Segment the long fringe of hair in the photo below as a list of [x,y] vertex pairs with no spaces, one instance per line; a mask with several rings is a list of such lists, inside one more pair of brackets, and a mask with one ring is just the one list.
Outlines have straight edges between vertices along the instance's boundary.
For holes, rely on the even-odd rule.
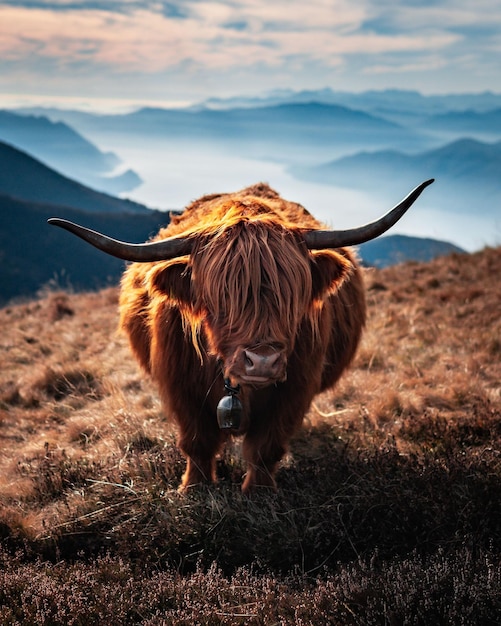
[[[230,213],[225,216],[224,227],[219,226],[217,232],[207,233],[204,229],[204,236],[199,238],[191,256],[192,274],[195,285],[195,311],[210,311],[215,326],[223,326],[225,331],[232,336],[232,343],[249,343],[249,339],[277,341],[286,344],[293,337],[307,311],[314,326],[314,311],[310,310],[312,281],[307,249],[301,246],[299,233],[285,227],[267,212],[253,212],[252,218],[245,218],[245,207],[232,205]],[[199,324],[201,320],[196,318],[191,321]]]

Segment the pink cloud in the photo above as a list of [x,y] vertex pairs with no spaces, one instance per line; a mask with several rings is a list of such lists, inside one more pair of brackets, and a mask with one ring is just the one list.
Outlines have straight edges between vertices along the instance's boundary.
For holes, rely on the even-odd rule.
[[[60,69],[78,62],[107,66],[115,71],[155,73],[187,63],[211,69],[238,68],[262,64],[272,67],[281,66],[290,57],[323,62],[326,66],[342,64],[342,55],[435,49],[447,46],[455,40],[450,34],[434,33],[391,35],[355,32],[365,12],[347,5],[344,9],[334,11],[329,3],[318,2],[298,5],[293,12],[285,10],[283,2],[274,3],[250,0],[244,10],[217,3],[202,3],[195,6],[197,13],[188,18],[180,20],[145,10],[124,14],[95,10],[59,11],[0,6],[0,53],[3,59],[22,60],[29,64],[41,57],[56,60]],[[241,20],[250,27],[241,30],[227,28],[226,23]]]

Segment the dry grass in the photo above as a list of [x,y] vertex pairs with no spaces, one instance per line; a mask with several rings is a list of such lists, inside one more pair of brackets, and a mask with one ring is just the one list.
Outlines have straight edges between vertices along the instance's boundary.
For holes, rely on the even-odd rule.
[[53,293],[38,301],[0,309],[0,446],[0,537],[4,546],[0,556],[0,623],[81,624],[91,623],[206,624],[485,624],[501,622],[501,288],[501,249],[487,249],[480,253],[367,272],[369,323],[356,363],[334,391],[319,396],[278,475],[279,494],[264,492],[251,501],[241,496],[239,486],[244,471],[236,441],[219,460],[220,484],[181,496],[175,491],[184,467],[172,431],[149,381],[136,368],[123,337],[116,335],[117,290],[78,295]]

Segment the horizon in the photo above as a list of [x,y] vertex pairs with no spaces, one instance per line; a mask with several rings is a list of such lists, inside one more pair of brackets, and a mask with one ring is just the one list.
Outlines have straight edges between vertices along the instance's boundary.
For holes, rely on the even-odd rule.
[[51,96],[36,94],[0,94],[0,109],[11,110],[30,108],[52,108],[64,111],[75,111],[93,114],[126,114],[135,112],[143,108],[181,109],[202,106],[214,100],[223,101],[230,101],[234,99],[259,99],[266,100],[287,92],[291,95],[307,92],[318,93],[330,91],[334,94],[346,94],[361,95],[371,93],[415,93],[424,98],[473,97],[490,96],[501,97],[501,89],[497,91],[490,89],[479,91],[466,91],[425,93],[417,89],[401,89],[397,87],[388,87],[379,89],[355,90],[334,89],[328,85],[317,89],[281,89],[250,93],[236,93],[225,98],[214,96],[210,96],[203,100],[170,100],[111,98],[68,96]]

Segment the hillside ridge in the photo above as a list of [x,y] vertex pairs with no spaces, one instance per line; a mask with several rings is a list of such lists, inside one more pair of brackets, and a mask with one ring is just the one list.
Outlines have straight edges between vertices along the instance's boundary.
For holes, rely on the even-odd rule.
[[96,191],[55,171],[37,159],[7,143],[0,141],[0,189],[0,193],[24,200],[40,203],[49,203],[63,207],[70,207],[90,212],[98,211],[117,212],[135,212],[145,213],[149,211],[147,207],[139,203],[129,200],[124,200],[102,192]]

